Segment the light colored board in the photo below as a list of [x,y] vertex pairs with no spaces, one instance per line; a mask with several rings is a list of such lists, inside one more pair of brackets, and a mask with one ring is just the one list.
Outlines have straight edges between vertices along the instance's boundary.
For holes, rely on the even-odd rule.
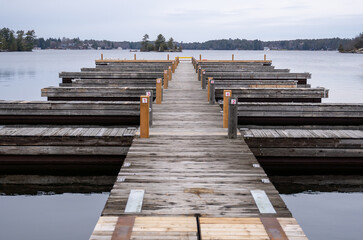
[[139,190],[132,189],[130,192],[127,203],[125,209],[125,213],[140,213],[142,209],[142,205],[145,191],[137,189]]
[[251,193],[260,212],[260,213],[267,214],[271,213],[272,214],[276,214],[276,212],[269,199],[264,190],[251,190]]

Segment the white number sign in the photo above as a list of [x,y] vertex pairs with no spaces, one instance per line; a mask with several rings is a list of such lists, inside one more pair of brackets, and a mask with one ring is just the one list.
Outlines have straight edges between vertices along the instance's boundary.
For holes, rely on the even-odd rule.
[[231,99],[231,104],[235,105],[236,103],[236,99]]
[[224,96],[230,96],[231,93],[230,92],[226,92],[226,95]]
[[142,103],[147,103],[147,101],[148,103],[147,98],[142,98]]

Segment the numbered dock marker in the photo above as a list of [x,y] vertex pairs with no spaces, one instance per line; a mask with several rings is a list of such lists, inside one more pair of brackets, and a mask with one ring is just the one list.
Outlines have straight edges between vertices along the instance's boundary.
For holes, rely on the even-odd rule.
[[231,99],[231,104],[235,105],[236,103],[236,99]]
[[211,80],[210,83],[213,84],[214,84],[214,80]]
[[207,72],[203,71],[203,75],[204,74]]
[[151,92],[146,92],[146,95],[150,97],[151,96]]
[[159,79],[157,79],[157,83],[161,83],[161,80]]
[[228,96],[226,97],[230,96],[231,93],[230,92],[226,92],[226,95],[224,96]]
[[142,103],[147,103],[147,101],[148,103],[147,98],[142,98]]

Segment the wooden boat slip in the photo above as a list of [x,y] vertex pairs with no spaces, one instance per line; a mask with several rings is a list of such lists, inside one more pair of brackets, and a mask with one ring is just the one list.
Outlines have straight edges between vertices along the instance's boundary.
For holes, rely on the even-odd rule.
[[[111,164],[120,163],[120,157],[126,155],[136,132],[136,128],[108,127],[86,126],[82,127],[62,126],[23,126],[21,127],[6,127],[0,128],[0,164],[46,164],[67,164],[76,163]],[[78,159],[74,156],[92,156],[87,159],[83,158]],[[31,161],[28,157],[32,155],[39,157]],[[57,156],[63,156],[61,159]]]
[[242,125],[285,125],[283,126],[292,125],[332,125],[350,126],[354,125],[359,126],[363,126],[363,104],[345,104],[323,103],[268,103],[263,102],[259,103],[238,103],[238,122]]
[[156,86],[152,87],[50,87],[42,89],[42,97],[47,97],[51,101],[137,101],[141,95],[144,95],[146,90],[151,90],[156,97]]
[[216,100],[223,99],[223,90],[231,90],[233,96],[238,98],[239,102],[321,102],[322,98],[328,98],[328,89],[322,88],[249,88],[251,87],[243,88],[244,87],[236,88],[224,87],[218,86],[215,90],[215,96]]
[[135,125],[139,124],[140,109],[139,102],[116,102],[112,101],[108,102],[81,102],[73,101],[69,102],[65,101],[58,101],[54,102],[48,101],[0,101],[0,125],[11,124],[50,124],[54,125],[58,124],[63,125],[67,124],[90,125],[123,125]]
[[153,79],[162,78],[163,76],[163,72],[143,72],[139,73],[135,72],[114,73],[112,72],[104,71],[102,72],[63,72],[59,73],[59,77],[62,78],[62,82],[65,83],[71,83],[72,78],[73,79],[80,79],[84,78],[89,79],[101,79],[105,78],[110,79],[127,79],[131,78],[140,79],[147,79],[145,78]]
[[279,164],[325,164],[342,165],[346,166],[351,165],[363,165],[363,131],[359,130],[341,130],[337,129],[333,130],[321,129],[248,129],[241,132],[247,144],[255,156],[259,158],[260,162],[270,164],[279,162]]

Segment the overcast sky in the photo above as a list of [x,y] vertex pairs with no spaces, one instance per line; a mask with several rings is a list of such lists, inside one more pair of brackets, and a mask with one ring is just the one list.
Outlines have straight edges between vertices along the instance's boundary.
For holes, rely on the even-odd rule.
[[268,0],[253,0],[249,1],[237,0],[182,0],[178,1],[168,0],[101,0],[95,1],[87,0],[0,0],[0,27],[7,27],[15,30],[24,29],[22,30],[34,29],[38,37],[78,37],[82,39],[115,40],[139,41],[146,32],[152,40],[156,38],[157,34],[162,33],[167,39],[171,36],[177,41],[191,42],[227,38],[237,38],[271,40],[306,38],[327,38],[334,37],[351,38],[363,31],[363,0],[282,0],[278,1]]

